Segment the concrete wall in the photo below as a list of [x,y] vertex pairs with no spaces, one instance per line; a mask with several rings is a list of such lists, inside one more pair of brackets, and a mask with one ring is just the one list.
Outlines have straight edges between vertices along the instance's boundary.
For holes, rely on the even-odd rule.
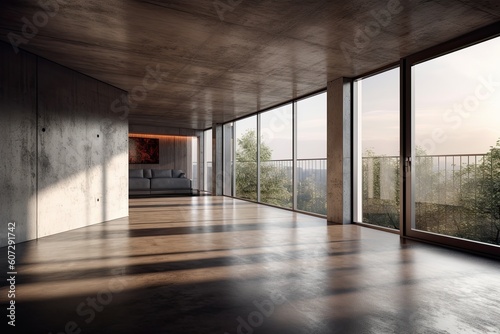
[[38,223],[39,237],[122,217],[128,216],[128,124],[111,111],[110,104],[124,92],[113,87],[40,58],[38,66],[38,111],[39,115],[38,150]]
[[16,55],[9,46],[0,42],[0,181],[0,247],[6,245],[8,221],[16,221],[15,233],[17,242],[36,238],[36,140],[36,56],[22,52]]
[[[0,163],[1,225],[0,247],[6,245],[5,231],[8,220],[16,220],[18,229],[16,243],[118,218],[128,216],[128,123],[110,110],[110,105],[123,91],[66,68],[24,52],[14,56],[7,44],[0,44],[1,63],[0,82],[1,129],[3,138],[0,150],[1,157],[12,157],[10,164]],[[14,73],[8,74],[2,69],[9,69]]]
[[351,122],[352,80],[348,78],[340,78],[327,83],[327,89],[327,163],[328,167],[327,176],[327,221],[330,223],[341,224],[348,224],[352,222],[352,184],[351,129]]

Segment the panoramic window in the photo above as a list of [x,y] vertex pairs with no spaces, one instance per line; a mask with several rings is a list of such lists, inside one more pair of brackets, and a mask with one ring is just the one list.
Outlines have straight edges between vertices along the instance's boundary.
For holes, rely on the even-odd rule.
[[499,245],[500,241],[500,67],[498,59],[500,52],[500,37],[412,66],[414,103],[413,107],[415,152],[413,153],[414,193],[414,218],[412,230]]
[[293,173],[292,146],[292,131],[293,127],[292,108],[292,104],[288,104],[260,114],[261,119],[260,166],[260,201],[264,203],[290,208],[293,206],[293,196],[292,177]]
[[233,180],[234,172],[234,127],[232,122],[229,123],[224,124],[223,129],[223,171],[224,175],[223,180],[223,194],[227,196],[234,196],[234,178]]
[[199,176],[198,169],[198,138],[196,137],[191,137],[191,168],[192,184],[192,188],[195,189],[199,189],[198,176]]
[[256,116],[253,116],[234,122],[234,128],[236,141],[235,150],[235,196],[241,198],[257,201],[257,123]]
[[[232,196],[291,209],[326,215],[326,184],[327,180],[326,159],[326,93],[321,93],[313,96],[280,106],[253,116],[225,124],[223,128],[224,144],[223,148],[224,180],[224,195]],[[294,142],[296,142],[296,153],[294,157]],[[298,114],[294,120],[294,113]]]
[[319,214],[326,215],[326,205],[327,201],[326,196],[327,173],[326,148],[327,138],[326,134],[327,106],[326,93],[322,93],[298,101],[296,102],[297,110],[297,164],[296,168],[297,174],[297,209]]
[[357,187],[355,189],[356,204],[354,221],[367,223],[390,228],[399,229],[400,209],[400,174],[399,159],[400,145],[399,134],[400,128],[399,123],[400,119],[399,90],[399,67],[355,82],[355,89],[357,125],[355,124],[358,145],[355,149],[357,161],[355,167],[360,167],[355,174]]
[[212,129],[204,131],[204,162],[205,160],[204,167],[204,190],[211,193],[212,189],[212,133]]

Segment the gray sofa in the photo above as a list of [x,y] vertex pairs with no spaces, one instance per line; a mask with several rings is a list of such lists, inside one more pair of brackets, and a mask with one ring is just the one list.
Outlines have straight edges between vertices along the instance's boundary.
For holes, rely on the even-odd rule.
[[146,195],[176,193],[191,193],[192,189],[191,180],[187,178],[185,173],[181,170],[169,169],[129,169],[129,195]]

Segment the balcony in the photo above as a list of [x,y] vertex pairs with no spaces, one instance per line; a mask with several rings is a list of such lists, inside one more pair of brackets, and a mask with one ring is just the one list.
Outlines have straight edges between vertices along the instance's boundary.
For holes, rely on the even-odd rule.
[[[297,210],[309,212],[322,215],[326,215],[326,183],[327,179],[326,158],[320,159],[297,159],[297,164],[296,168],[297,176]],[[293,208],[293,160],[289,159],[281,160],[267,160],[261,162],[260,175],[261,202],[287,208]],[[257,174],[257,166],[255,161],[236,161],[236,196],[242,198],[257,200],[256,194],[257,184],[256,176]]]
[[[414,169],[415,229],[423,231],[499,245],[500,223],[500,205],[499,201],[500,175],[500,151],[493,149],[487,154],[435,155],[427,155],[417,156],[412,164]],[[375,156],[363,158],[362,210],[363,222],[395,229],[399,229],[400,202],[399,204],[400,180],[399,156]]]

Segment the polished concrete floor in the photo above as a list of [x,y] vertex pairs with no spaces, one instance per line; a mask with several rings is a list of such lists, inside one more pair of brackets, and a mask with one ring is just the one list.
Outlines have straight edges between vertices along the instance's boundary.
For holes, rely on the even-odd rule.
[[[56,235],[18,245],[18,273],[16,285],[16,333],[204,333],[233,334],[237,333],[308,334],[345,333],[447,333],[453,334],[500,333],[500,262],[416,242],[403,242],[398,235],[358,226],[327,226],[324,219],[223,197],[130,199],[130,217]],[[0,307],[6,313],[7,292],[5,270],[1,272]]]

